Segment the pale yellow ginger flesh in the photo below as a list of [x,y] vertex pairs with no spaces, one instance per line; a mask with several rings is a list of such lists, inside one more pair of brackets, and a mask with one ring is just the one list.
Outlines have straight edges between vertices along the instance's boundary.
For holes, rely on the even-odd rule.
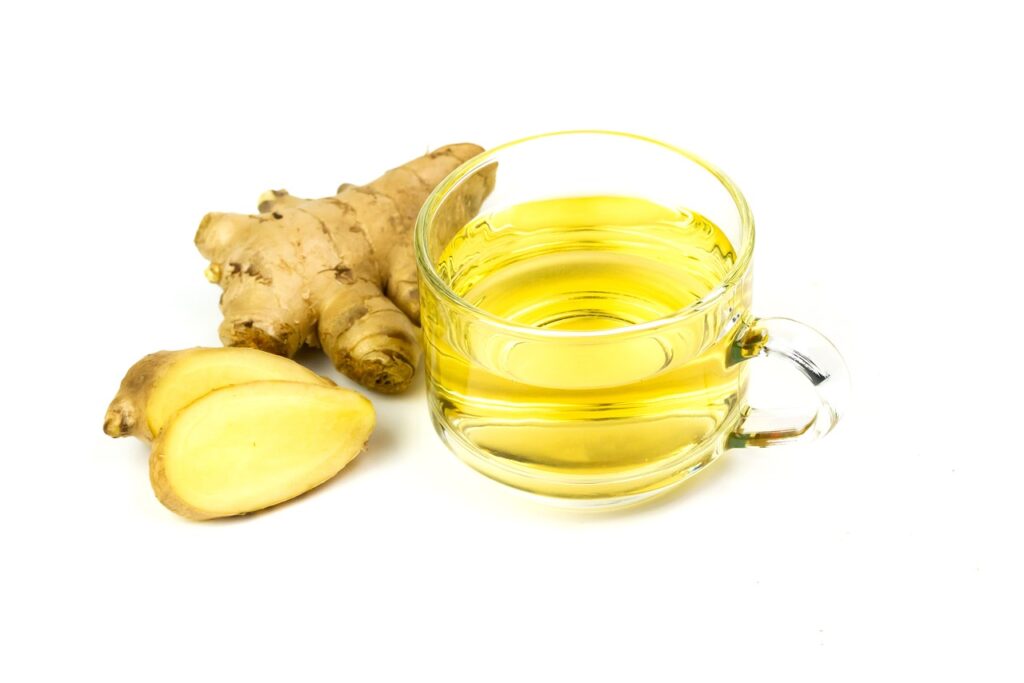
[[[384,392],[398,392],[409,386],[421,355],[418,336],[420,305],[412,233],[418,211],[433,188],[460,164],[483,150],[474,144],[452,144],[393,169],[367,185],[342,184],[335,195],[320,199],[301,199],[279,189],[260,196],[257,215],[209,213],[203,219],[194,238],[200,253],[210,261],[205,276],[222,288],[220,338],[225,345],[256,348],[291,357],[304,345],[321,347],[339,371],[367,387]],[[459,209],[470,216],[494,187],[493,169],[463,184]]]
[[131,367],[124,378],[117,394],[106,411],[103,430],[112,437],[135,436],[145,441],[151,441],[180,409],[217,388],[261,380],[283,380],[333,386],[333,382],[316,374],[292,360],[254,349],[242,348],[195,348],[177,351],[163,351],[148,355]]
[[157,497],[169,509],[188,518],[199,520],[250,513],[294,498],[332,478],[362,450],[374,427],[375,417],[371,402],[354,391],[319,384],[276,381],[261,381],[216,389],[181,409],[154,442],[150,463],[150,478]]

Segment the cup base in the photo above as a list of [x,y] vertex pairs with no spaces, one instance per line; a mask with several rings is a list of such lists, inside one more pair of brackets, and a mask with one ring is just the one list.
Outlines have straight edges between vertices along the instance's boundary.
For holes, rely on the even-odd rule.
[[[524,472],[505,467],[493,456],[483,453],[449,425],[435,410],[431,410],[431,419],[436,431],[449,450],[466,464],[506,490],[550,507],[584,511],[609,511],[632,507],[668,493],[704,469],[721,455],[724,449],[718,441],[705,444],[699,449],[689,449],[676,460],[670,460],[666,467],[656,472],[646,472],[637,477],[632,476],[612,482],[574,479],[566,485],[578,487],[579,494],[552,495],[536,490],[553,487],[552,478],[534,476],[534,482]],[[604,488],[623,492],[604,495],[591,492],[593,488]]]

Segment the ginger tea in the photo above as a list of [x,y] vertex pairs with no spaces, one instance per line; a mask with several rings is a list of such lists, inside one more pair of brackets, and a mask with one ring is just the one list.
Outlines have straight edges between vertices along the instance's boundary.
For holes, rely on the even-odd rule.
[[731,364],[729,353],[740,312],[748,309],[749,285],[744,281],[727,296],[711,297],[732,273],[737,253],[725,234],[707,218],[695,212],[629,197],[589,196],[529,202],[477,217],[454,234],[435,265],[438,273],[456,295],[486,315],[458,312],[423,286],[427,358],[434,416],[442,435],[471,465],[495,478],[533,493],[570,498],[622,498],[660,488],[706,464],[721,450],[722,424],[734,418],[743,377],[742,364]]

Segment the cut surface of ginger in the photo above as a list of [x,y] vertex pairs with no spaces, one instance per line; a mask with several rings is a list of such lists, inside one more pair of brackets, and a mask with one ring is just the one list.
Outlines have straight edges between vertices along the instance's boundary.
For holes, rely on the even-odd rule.
[[212,348],[197,350],[170,366],[165,374],[152,389],[147,409],[147,416],[151,432],[155,435],[159,433],[170,418],[183,407],[218,388],[256,381],[277,380],[328,385],[334,384],[292,360],[253,349],[243,348]]
[[296,497],[333,477],[362,450],[374,426],[374,411],[370,402],[356,392],[327,385],[281,381],[261,381],[218,388],[181,409],[155,441],[150,462],[151,483],[159,500],[170,509],[188,518],[201,519],[238,515],[266,508]]

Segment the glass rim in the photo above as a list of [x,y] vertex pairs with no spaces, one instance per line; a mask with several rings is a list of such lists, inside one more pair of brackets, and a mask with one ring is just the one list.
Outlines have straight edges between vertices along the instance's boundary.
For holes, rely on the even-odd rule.
[[[695,154],[655,139],[635,134],[599,129],[580,129],[545,133],[521,138],[486,150],[462,163],[438,184],[429,195],[418,213],[414,230],[414,247],[416,260],[422,280],[449,303],[496,327],[519,335],[552,338],[579,338],[612,337],[655,329],[678,322],[705,311],[732,289],[748,269],[752,256],[754,244],[754,221],[747,202],[738,187],[719,169]],[[668,315],[648,321],[614,328],[585,331],[555,330],[523,325],[493,314],[468,302],[456,293],[440,276],[428,256],[427,234],[432,220],[443,200],[466,178],[500,155],[503,150],[541,139],[565,135],[603,135],[620,137],[659,146],[697,164],[716,178],[730,195],[740,216],[740,235],[742,244],[735,263],[718,284],[700,299]]]

